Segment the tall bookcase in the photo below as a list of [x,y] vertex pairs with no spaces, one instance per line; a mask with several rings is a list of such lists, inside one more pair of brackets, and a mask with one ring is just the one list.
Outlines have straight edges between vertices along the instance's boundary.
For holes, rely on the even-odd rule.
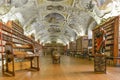
[[47,54],[51,54],[51,53],[54,49],[58,49],[57,50],[62,56],[65,52],[65,48],[66,46],[60,43],[47,43],[43,46],[43,50],[45,56]]
[[[14,73],[15,67],[14,69],[15,64],[16,61],[13,60],[17,60],[14,58],[21,58],[21,57],[25,59],[28,58],[31,62],[30,61],[31,65],[30,64],[31,68],[33,68],[32,64],[32,59],[30,59],[31,58],[37,57],[37,62],[35,63],[39,64],[38,60],[39,58],[39,54],[34,54],[35,53],[34,51],[34,47],[35,47],[39,48],[41,45],[32,39],[24,35],[24,31],[22,27],[18,24],[13,21],[8,21],[7,24],[2,24],[4,23],[0,22],[0,53],[1,53],[0,55],[2,55],[2,70],[3,74],[6,72],[6,70],[8,73],[9,71],[7,71],[8,69],[9,68],[7,68],[10,64],[12,68],[13,66],[12,70],[13,68],[12,72],[9,73],[12,73],[12,75],[15,75],[15,71]],[[6,55],[7,57],[6,52],[7,54],[6,50],[6,48],[7,50],[6,45],[11,46],[12,50],[12,54],[13,52],[12,57],[13,55],[12,63],[7,62]],[[39,65],[36,66],[38,67],[33,67],[36,68],[38,71],[39,69]],[[29,52],[33,52],[33,54],[32,54]],[[31,44],[32,46],[32,47],[30,46]],[[13,62],[14,64],[12,64]]]
[[5,50],[5,46],[6,42],[11,41],[12,41],[12,34],[11,36],[12,30],[1,22],[0,23],[0,52],[2,63],[2,72],[4,70],[4,66],[3,68],[4,62],[3,64],[4,60],[4,56],[3,58]]
[[117,16],[115,17],[110,18],[103,23],[99,25],[96,27],[95,28],[94,30],[93,28],[93,37],[92,42],[93,46],[92,44],[93,48],[93,54],[96,54],[96,50],[94,49],[96,49],[96,45],[94,44],[96,44],[95,37],[97,32],[99,31],[100,27],[103,27],[106,32],[107,38],[106,45],[105,50],[106,48],[105,52],[105,56],[106,54],[109,59],[113,59],[113,61],[115,65],[120,64],[120,59],[119,61],[120,53],[120,16]]
[[85,51],[88,51],[88,36],[82,36],[76,40],[76,49],[77,51],[82,53],[83,55]]
[[0,53],[3,54],[4,52],[4,45],[5,45],[7,41],[12,41],[12,34],[11,36],[12,30],[1,22],[0,23]]
[[70,54],[73,56],[78,56],[76,55],[80,56],[80,55],[84,56],[84,53],[88,53],[88,36],[86,35],[82,36],[81,36],[77,39],[76,40],[69,43]]
[[82,36],[81,36],[77,39],[76,40],[76,51],[75,56],[82,57],[83,57],[83,58],[87,56],[88,50],[88,36],[86,35]]
[[75,56],[76,52],[76,40],[74,41],[69,42],[69,46],[70,54],[71,56]]

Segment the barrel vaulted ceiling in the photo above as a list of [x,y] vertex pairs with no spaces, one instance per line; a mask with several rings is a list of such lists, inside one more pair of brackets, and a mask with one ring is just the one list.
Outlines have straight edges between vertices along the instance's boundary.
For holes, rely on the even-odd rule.
[[35,34],[36,41],[38,39],[42,42],[40,43],[45,43],[53,41],[60,42],[65,44],[69,44],[67,43],[74,40],[78,37],[84,35],[88,35],[91,39],[91,31],[94,26],[95,28],[95,25],[100,23],[102,19],[104,19],[108,18],[112,16],[115,16],[120,14],[120,0],[0,0],[0,19],[5,23],[9,20],[19,20],[19,21],[23,27],[26,35]]

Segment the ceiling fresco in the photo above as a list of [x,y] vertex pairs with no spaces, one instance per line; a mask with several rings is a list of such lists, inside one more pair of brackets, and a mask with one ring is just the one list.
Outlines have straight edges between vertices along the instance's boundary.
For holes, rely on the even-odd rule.
[[57,13],[52,13],[48,14],[46,17],[45,15],[45,20],[49,23],[57,24],[63,22],[64,20],[64,18],[61,14]]
[[27,35],[33,34],[35,35],[35,39],[38,40],[38,39],[42,42],[40,43],[56,42],[60,42],[64,44],[68,44],[69,42],[74,40],[83,35],[88,35],[90,39],[91,38],[92,30],[95,26],[95,25],[100,24],[103,19],[106,19],[112,16],[116,16],[120,14],[120,0],[0,0],[0,19],[5,23],[9,20],[19,20],[19,21],[23,27],[26,36]]

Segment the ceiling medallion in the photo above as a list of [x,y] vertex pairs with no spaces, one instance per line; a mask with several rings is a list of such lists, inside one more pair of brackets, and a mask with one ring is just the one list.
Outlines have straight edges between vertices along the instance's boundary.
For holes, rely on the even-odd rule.
[[73,24],[69,24],[69,27],[73,29],[75,25]]
[[8,13],[10,11],[11,7],[5,5],[1,5],[3,6],[0,6],[0,15],[4,15]]
[[60,28],[54,27],[50,27],[48,30],[48,32],[53,33],[57,33],[61,32]]
[[91,11],[92,13],[94,6],[94,5],[92,1],[92,0],[88,2],[90,3],[87,3],[86,8],[87,9]]
[[54,6],[53,5],[49,5],[48,7],[47,5],[47,10],[53,10],[54,8]]
[[58,25],[50,25],[50,27],[61,27]]
[[60,10],[64,10],[64,7],[60,5],[59,5],[55,7],[57,8],[55,9]]
[[60,5],[56,6],[50,5],[48,7],[47,5],[47,10],[56,10],[63,11],[64,9],[64,7]]
[[46,23],[47,22],[55,24],[59,23],[64,22],[64,18],[61,14],[57,13],[51,13],[45,16]]

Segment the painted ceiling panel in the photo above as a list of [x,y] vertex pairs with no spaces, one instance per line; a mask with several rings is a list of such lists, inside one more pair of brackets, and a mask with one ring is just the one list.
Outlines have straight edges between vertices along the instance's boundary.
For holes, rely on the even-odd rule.
[[98,7],[103,10],[107,8],[105,7],[111,2],[113,1],[111,0],[96,0]]
[[[112,16],[119,15],[120,13],[120,0],[18,0],[0,0],[0,19],[4,22],[5,22],[8,20],[13,20],[18,19],[21,23],[26,33],[27,34],[31,34],[34,32],[36,39],[40,39],[43,43],[55,41],[62,42],[66,45],[69,41],[74,40],[79,36],[83,35],[87,35],[89,29],[93,29],[88,27],[96,26],[91,24],[93,24],[93,22],[97,22],[95,23],[99,24],[103,18],[108,18]],[[6,2],[9,1],[11,2]]]
[[43,4],[44,2],[44,0],[37,0],[38,5],[39,4]]
[[67,5],[72,6],[74,1],[75,0],[65,0],[64,4],[65,3]]

